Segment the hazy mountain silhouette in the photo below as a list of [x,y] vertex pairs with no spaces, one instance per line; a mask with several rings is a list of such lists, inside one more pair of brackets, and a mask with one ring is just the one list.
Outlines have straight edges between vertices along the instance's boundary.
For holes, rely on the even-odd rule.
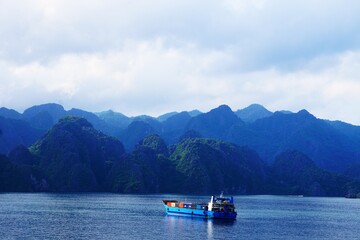
[[[206,113],[202,113],[196,110],[189,112],[183,112],[179,113],[171,112],[162,116],[162,121],[149,116],[128,117],[120,113],[109,111],[96,114],[79,109],[64,110],[63,106],[56,104],[45,104],[31,107],[22,114],[5,108],[0,109],[0,136],[0,153],[7,154],[18,145],[30,146],[46,131],[50,129],[60,118],[68,115],[84,117],[98,130],[109,135],[114,136],[121,140],[128,152],[132,151],[141,139],[152,134],[158,134],[168,144],[175,144],[183,139],[201,137],[219,139],[254,149],[265,162],[271,164],[279,153],[292,149],[303,152],[316,163],[316,165],[327,170],[343,173],[350,167],[360,163],[360,127],[338,121],[330,121],[319,119],[305,110],[295,113],[280,111],[272,113],[260,105],[254,104],[235,113],[225,104]],[[245,118],[245,122],[239,118]]]
[[[66,113],[65,109],[61,105],[53,103],[49,103],[47,104],[37,105],[26,109],[22,115],[24,119],[28,121],[33,127],[47,130],[48,129],[52,126],[61,118],[66,115]],[[39,125],[39,121],[41,122]]]
[[98,113],[96,113],[99,118],[103,120],[113,128],[118,128],[121,130],[125,129],[132,121],[132,119],[128,117],[123,114],[115,112],[111,110],[107,110],[109,111],[105,111]]
[[287,151],[278,155],[272,167],[273,175],[274,173],[273,179],[278,182],[273,184],[279,189],[283,188],[284,193],[289,194],[312,196],[344,196],[349,193],[356,193],[360,191],[360,184],[348,178],[322,170],[316,166],[314,162],[301,152],[295,151]]
[[171,112],[163,114],[157,117],[157,120],[161,122],[165,121],[166,120],[170,117],[174,116],[175,115],[179,113],[175,111],[173,112]]
[[4,108],[6,107],[1,107],[0,110],[0,116],[5,118],[18,119],[22,119],[22,114],[21,114],[18,112],[12,109]]
[[142,139],[147,136],[157,133],[157,131],[147,123],[143,121],[134,121],[124,130],[120,133],[119,138],[124,144],[126,150],[130,151],[134,149],[135,145]]
[[235,113],[239,118],[245,122],[250,123],[262,118],[268,117],[272,115],[273,113],[266,109],[266,108],[259,104],[252,104],[247,107],[243,109],[239,110],[238,109]]
[[254,133],[255,137],[249,138],[250,142],[245,140],[239,144],[245,144],[250,146],[257,150],[262,158],[272,163],[274,157],[279,153],[291,149],[299,150],[314,160],[319,167],[333,171],[342,172],[346,167],[359,161],[360,141],[350,135],[348,135],[331,126],[327,121],[316,118],[305,110],[292,114],[285,114],[277,112],[271,117],[260,119],[249,125],[249,127]]
[[0,117],[0,153],[7,154],[14,148],[18,145],[22,145],[29,146],[33,143],[40,138],[44,131],[33,128],[30,124],[23,120],[15,119],[11,119]]
[[222,105],[214,109],[207,113],[201,114],[190,119],[189,123],[187,125],[186,130],[194,130],[198,132],[205,137],[225,139],[232,127],[236,125],[244,125],[244,122],[240,120],[230,108],[226,105]]

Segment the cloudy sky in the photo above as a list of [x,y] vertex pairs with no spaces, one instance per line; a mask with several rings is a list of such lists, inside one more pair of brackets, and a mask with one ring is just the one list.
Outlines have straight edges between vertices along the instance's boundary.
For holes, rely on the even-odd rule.
[[360,0],[305,0],[299,1],[277,0],[176,0],[91,0],[81,1],[59,0],[0,0],[0,105],[22,111],[30,106],[49,102],[61,103],[66,109],[74,107],[92,111],[100,111],[110,109],[129,115],[147,114],[155,116],[165,112],[197,109],[207,111],[221,104],[228,104],[234,111],[253,103],[260,103],[272,111],[285,109],[297,112],[304,108],[320,118],[341,120],[360,125]]

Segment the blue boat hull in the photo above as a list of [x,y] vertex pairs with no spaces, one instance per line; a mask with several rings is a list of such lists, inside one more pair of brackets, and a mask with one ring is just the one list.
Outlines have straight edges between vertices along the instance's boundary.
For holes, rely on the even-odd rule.
[[200,217],[205,218],[224,219],[235,219],[238,213],[234,212],[218,212],[210,211],[199,209],[183,208],[166,206],[165,204],[165,210],[168,215],[181,216]]

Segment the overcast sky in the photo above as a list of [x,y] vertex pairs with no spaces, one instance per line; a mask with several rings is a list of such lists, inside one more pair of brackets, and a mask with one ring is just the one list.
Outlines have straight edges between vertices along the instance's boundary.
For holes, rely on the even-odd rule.
[[110,109],[129,115],[147,114],[155,116],[166,112],[197,109],[206,111],[226,103],[235,111],[252,103],[260,103],[270,110],[285,110],[298,111],[305,108],[319,118],[338,119],[360,126],[360,0],[304,0],[300,1],[278,0],[181,0],[91,0],[81,1],[59,0],[0,0],[0,106],[16,109],[21,112],[29,106],[52,102],[61,104],[67,109],[74,107],[92,111],[100,111]]

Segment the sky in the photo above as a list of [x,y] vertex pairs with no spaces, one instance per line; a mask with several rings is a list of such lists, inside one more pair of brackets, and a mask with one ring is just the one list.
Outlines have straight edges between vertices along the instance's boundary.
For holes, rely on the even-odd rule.
[[143,114],[155,116],[168,112],[198,109],[204,112],[226,103],[234,110],[241,109],[253,103],[260,103],[271,111],[282,110],[298,111],[304,108],[319,118],[344,121],[360,126],[360,0],[305,0],[299,1],[277,0],[184,0],[180,1],[166,0],[88,0],[84,1],[56,0],[0,0],[0,106],[14,109],[21,112],[30,106],[51,102],[63,105],[65,109],[78,108],[90,111],[101,111],[110,109],[131,116]]

